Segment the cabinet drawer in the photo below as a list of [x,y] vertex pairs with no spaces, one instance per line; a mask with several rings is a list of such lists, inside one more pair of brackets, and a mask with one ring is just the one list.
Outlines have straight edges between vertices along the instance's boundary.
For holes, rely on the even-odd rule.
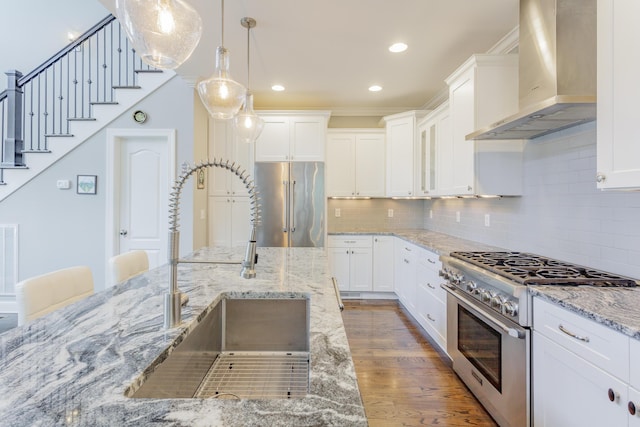
[[346,247],[350,248],[363,247],[369,248],[372,247],[372,236],[328,236],[328,247]]
[[534,299],[533,324],[534,330],[538,332],[596,366],[625,381],[629,378],[629,337],[615,331],[596,322],[569,311],[561,307],[536,297]]
[[435,297],[431,289],[423,284],[419,284],[417,293],[418,319],[420,323],[426,331],[439,345],[442,349],[446,351],[446,304],[441,300]]
[[440,285],[443,281],[436,272],[432,271],[429,267],[423,263],[419,263],[417,269],[417,284],[423,287],[430,297],[437,299],[442,302],[446,302],[446,292]]
[[435,253],[425,249],[420,248],[417,257],[418,262],[422,264],[429,269],[437,274],[441,270],[442,264],[439,259],[439,255]]

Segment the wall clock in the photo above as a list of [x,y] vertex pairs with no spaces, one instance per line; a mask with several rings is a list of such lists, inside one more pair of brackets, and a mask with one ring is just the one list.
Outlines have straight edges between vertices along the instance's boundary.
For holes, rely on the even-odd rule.
[[147,119],[147,115],[144,111],[138,110],[133,113],[133,117],[134,121],[141,124],[145,122]]

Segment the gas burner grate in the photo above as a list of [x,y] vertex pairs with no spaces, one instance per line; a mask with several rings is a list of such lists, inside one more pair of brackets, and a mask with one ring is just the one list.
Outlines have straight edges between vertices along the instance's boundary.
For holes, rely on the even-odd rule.
[[483,268],[489,271],[525,285],[571,285],[576,286],[581,285],[605,287],[609,286],[632,287],[640,285],[638,281],[630,278],[545,257],[539,255],[521,252],[452,252],[451,256]]

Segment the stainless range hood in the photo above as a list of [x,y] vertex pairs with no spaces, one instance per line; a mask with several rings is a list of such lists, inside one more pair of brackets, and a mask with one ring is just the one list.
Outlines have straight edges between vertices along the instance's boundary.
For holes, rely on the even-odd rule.
[[466,136],[467,140],[531,139],[596,119],[596,0],[520,0],[519,51],[519,112]]

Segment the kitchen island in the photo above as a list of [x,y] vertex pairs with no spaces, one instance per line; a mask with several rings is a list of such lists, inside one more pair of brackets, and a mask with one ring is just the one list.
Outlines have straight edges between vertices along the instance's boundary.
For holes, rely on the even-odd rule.
[[[123,425],[210,426],[366,426],[367,422],[357,384],[354,367],[323,248],[258,248],[257,279],[246,280],[239,277],[240,265],[219,263],[184,263],[179,265],[178,287],[190,298],[183,310],[181,327],[169,330],[163,329],[163,294],[169,289],[169,267],[162,266],[25,325],[0,335],[0,413],[5,426],[119,426]],[[178,340],[195,327],[203,310],[213,305],[227,292],[239,293],[270,292],[303,292],[310,295],[311,307],[310,338],[310,392],[302,399],[241,400],[233,399],[137,399],[125,397],[125,392],[158,357],[171,351]],[[197,261],[241,261],[243,247],[237,250],[201,249],[188,258]]]

